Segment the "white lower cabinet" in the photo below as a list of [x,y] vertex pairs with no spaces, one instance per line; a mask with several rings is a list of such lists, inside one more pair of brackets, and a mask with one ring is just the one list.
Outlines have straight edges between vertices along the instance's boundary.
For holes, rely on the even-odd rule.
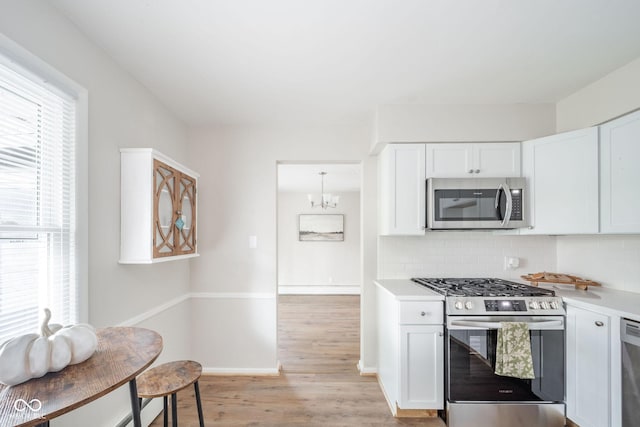
[[397,404],[400,409],[443,409],[443,325],[400,325],[400,331],[401,340],[400,345],[400,394]]
[[566,370],[567,389],[566,393],[567,417],[581,427],[611,427],[611,354],[610,356],[612,325],[610,317],[600,313],[568,305],[567,309],[566,336],[567,347]]
[[377,294],[378,357],[378,379],[393,414],[397,416],[404,410],[439,410],[444,408],[444,368],[443,305],[442,301],[398,301],[394,295],[378,287]]

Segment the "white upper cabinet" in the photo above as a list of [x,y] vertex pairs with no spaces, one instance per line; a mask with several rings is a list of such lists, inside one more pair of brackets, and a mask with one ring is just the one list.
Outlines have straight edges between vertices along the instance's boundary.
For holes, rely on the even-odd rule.
[[598,199],[598,129],[594,127],[523,142],[523,174],[527,182],[530,229],[521,230],[521,234],[593,234],[599,232]]
[[434,143],[426,144],[426,174],[427,178],[436,177],[519,177],[521,173],[520,143]]
[[637,163],[640,158],[640,110],[607,123],[600,126],[600,160],[601,164],[600,177],[601,204],[600,209],[602,233],[640,233],[640,168]]
[[148,148],[122,148],[121,153],[121,239],[120,264],[146,264],[188,258],[197,256],[197,230],[196,223],[197,201],[197,174],[155,150]]
[[426,209],[425,204],[426,187],[425,164],[425,144],[388,144],[379,155],[379,235],[424,235]]

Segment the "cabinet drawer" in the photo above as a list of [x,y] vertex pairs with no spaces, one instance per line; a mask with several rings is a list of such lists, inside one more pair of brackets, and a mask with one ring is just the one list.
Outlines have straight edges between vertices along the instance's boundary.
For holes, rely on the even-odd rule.
[[421,301],[409,301],[400,303],[400,324],[443,324],[443,303],[440,301],[431,301],[427,302]]

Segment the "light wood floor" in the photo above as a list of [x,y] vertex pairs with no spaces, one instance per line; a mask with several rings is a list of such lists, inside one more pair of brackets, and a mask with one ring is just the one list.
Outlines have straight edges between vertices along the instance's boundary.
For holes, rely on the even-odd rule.
[[[279,296],[279,358],[283,369],[281,376],[204,376],[199,380],[206,426],[408,426],[441,427],[445,424],[437,419],[397,419],[392,416],[375,377],[360,376],[356,366],[359,356],[360,301],[358,296],[287,296]],[[178,393],[178,417],[180,427],[198,426],[193,387]],[[154,422],[151,426],[162,426],[162,413]]]

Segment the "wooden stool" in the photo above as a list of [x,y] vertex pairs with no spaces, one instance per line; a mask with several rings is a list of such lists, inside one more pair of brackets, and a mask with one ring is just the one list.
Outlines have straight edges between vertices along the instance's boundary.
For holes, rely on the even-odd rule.
[[168,396],[171,395],[172,415],[172,426],[177,427],[177,397],[176,393],[192,384],[194,384],[197,407],[200,427],[204,427],[204,425],[201,402],[198,383],[202,371],[202,367],[199,363],[192,361],[176,361],[163,364],[155,367],[142,373],[137,379],[137,389],[139,398],[150,398],[163,397],[164,403],[164,427],[168,427]]

